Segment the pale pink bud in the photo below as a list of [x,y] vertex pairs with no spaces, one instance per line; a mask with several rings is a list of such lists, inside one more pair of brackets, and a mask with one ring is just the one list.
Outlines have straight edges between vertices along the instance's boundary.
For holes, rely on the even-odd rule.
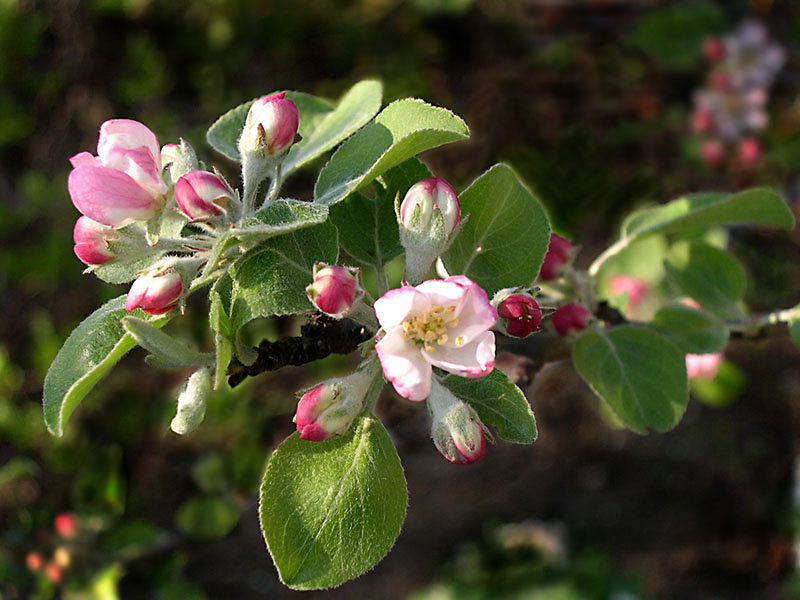
[[74,252],[81,261],[88,265],[101,265],[115,258],[115,253],[109,248],[109,242],[119,240],[119,235],[114,228],[97,222],[85,216],[81,216],[76,222],[73,232],[74,246]]
[[318,384],[302,396],[298,404],[295,417],[295,423],[301,439],[312,441],[323,441],[331,434],[317,419],[323,411],[334,403],[338,396],[338,392],[332,384]]
[[72,538],[75,534],[77,525],[75,515],[68,513],[59,513],[54,520],[54,531],[60,536],[67,539]]
[[541,322],[542,318],[541,309],[533,298],[526,294],[512,294],[503,299],[497,306],[497,312],[498,316],[506,320],[506,332],[512,336],[522,338],[526,337],[536,330]]
[[709,37],[704,40],[702,47],[704,58],[710,63],[715,63],[721,60],[724,54],[724,46],[720,39],[716,37]]
[[697,133],[705,133],[709,132],[712,126],[712,114],[707,110],[699,108],[691,114],[691,125],[693,130]]
[[140,308],[148,314],[157,315],[166,313],[177,305],[183,290],[182,278],[178,271],[170,268],[146,272],[138,277],[131,286],[126,299],[125,308],[129,313],[136,308]]
[[720,165],[724,159],[724,149],[722,144],[719,140],[713,139],[709,139],[702,142],[700,146],[700,156],[703,162],[710,168],[714,168]]
[[608,284],[609,290],[612,296],[619,296],[626,293],[628,294],[628,309],[633,310],[642,302],[647,295],[650,287],[644,282],[636,278],[626,275],[618,274],[610,277]]
[[485,451],[485,437],[482,423],[474,409],[456,397],[446,388],[437,381],[434,380],[428,402],[428,407],[432,415],[431,436],[437,450],[446,459],[455,464],[470,464],[475,462],[483,456]]
[[325,381],[305,392],[298,403],[294,420],[301,439],[311,441],[322,441],[335,434],[341,434],[345,432],[357,414],[361,413],[365,396],[375,374],[365,368],[345,377]]
[[356,298],[358,291],[356,274],[359,270],[335,265],[327,265],[323,263],[315,263],[313,273],[313,282],[306,289],[306,293],[310,301],[323,313],[339,318],[348,312]]
[[296,105],[281,92],[260,98],[251,104],[239,143],[240,152],[244,154],[253,152],[271,154],[279,154],[288,149],[296,137],[298,128],[298,111]]
[[554,233],[551,232],[548,249],[545,255],[539,274],[539,278],[544,281],[552,280],[556,278],[562,266],[569,262],[572,247],[569,241]]
[[434,177],[424,179],[416,183],[408,190],[400,207],[400,220],[404,228],[417,232],[424,233],[428,232],[433,224],[437,212],[442,215],[445,233],[448,237],[455,228],[460,218],[460,208],[457,196],[453,188],[444,179]]
[[226,212],[229,204],[236,199],[234,193],[221,179],[218,175],[210,172],[195,169],[182,176],[176,181],[174,190],[176,202],[184,213],[191,219],[209,218],[219,216]]
[[589,311],[578,303],[570,303],[559,307],[551,317],[552,324],[556,332],[561,336],[565,336],[571,332],[579,332],[586,328]]
[[757,164],[761,157],[761,146],[758,140],[752,137],[746,137],[741,140],[738,145],[738,158],[741,163],[746,166],[751,167]]
[[717,353],[699,355],[695,354],[686,354],[685,360],[688,379],[699,379],[712,380],[716,375],[722,360],[722,354]]

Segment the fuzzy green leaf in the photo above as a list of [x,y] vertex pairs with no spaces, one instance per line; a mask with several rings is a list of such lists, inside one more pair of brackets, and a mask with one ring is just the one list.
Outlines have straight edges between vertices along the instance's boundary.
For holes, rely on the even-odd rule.
[[688,399],[688,385],[684,357],[674,345],[650,328],[627,325],[608,330],[596,328],[585,330],[573,345],[572,357],[576,370],[597,395],[604,400],[624,425],[638,433],[646,433],[649,428],[664,432],[677,424],[685,410]]
[[441,381],[452,393],[474,408],[483,422],[495,427],[500,438],[514,443],[529,444],[536,440],[538,433],[534,415],[524,394],[517,386],[509,382],[505,374],[495,368],[488,376],[475,379],[465,378],[454,375],[447,375]]
[[277,448],[270,459],[261,489],[260,513],[262,532],[281,579],[289,587],[300,590],[321,589],[337,586],[366,572],[385,556],[396,539],[405,516],[407,501],[407,489],[401,464],[393,445],[381,423],[372,416],[363,416],[345,435],[320,442],[302,441],[295,432]]
[[503,288],[530,284],[537,275],[548,246],[550,230],[546,215],[540,203],[507,165],[497,164],[475,180],[459,197],[462,214],[469,214],[469,219],[446,253],[442,257],[449,274],[465,274],[486,290],[490,298],[497,291]]
[[135,317],[127,316],[122,319],[122,325],[126,332],[133,336],[135,342],[153,355],[160,366],[175,368],[182,368],[194,366],[210,366],[215,359],[211,353],[201,353],[192,349],[186,344],[170,336],[148,321]]
[[335,204],[391,168],[424,151],[451,142],[466,138],[469,134],[466,124],[457,116],[445,109],[429,105],[421,100],[409,98],[393,102],[385,108],[369,123],[344,143],[334,154],[320,173],[314,191],[315,202],[328,205]]
[[674,344],[682,353],[703,354],[719,352],[726,346],[729,336],[727,328],[722,320],[709,312],[682,305],[675,305],[662,308],[651,321],[650,326]]

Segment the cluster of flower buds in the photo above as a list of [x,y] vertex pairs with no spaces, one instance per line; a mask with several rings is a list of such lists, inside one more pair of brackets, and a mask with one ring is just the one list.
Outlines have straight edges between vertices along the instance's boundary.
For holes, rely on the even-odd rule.
[[436,448],[443,457],[454,464],[470,464],[476,462],[484,455],[485,447],[485,427],[474,409],[458,398],[434,378],[427,401],[427,405],[432,418],[431,429],[431,436]]
[[395,207],[400,231],[400,240],[406,252],[404,280],[412,284],[422,281],[435,260],[445,251],[455,236],[459,225],[460,215],[460,208],[457,196],[453,189],[444,179],[434,177],[420,180],[408,190],[402,202]]
[[[26,567],[31,573],[40,574],[54,584],[60,584],[66,571],[72,566],[72,557],[67,545],[79,535],[79,523],[75,515],[68,513],[60,513],[54,519],[53,528],[56,544],[52,551],[49,559],[45,560],[46,553],[40,549],[29,551],[25,558]],[[43,531],[45,541],[51,538]]]
[[345,433],[354,419],[363,409],[366,396],[370,386],[374,380],[376,373],[368,366],[357,370],[348,376],[327,380],[306,391],[301,397],[298,403],[294,420],[301,439],[311,441],[323,441],[333,435],[341,435]]
[[739,164],[750,167],[758,163],[761,157],[761,145],[756,135],[767,126],[768,118],[766,107],[770,89],[775,77],[785,61],[785,52],[777,43],[770,41],[766,28],[758,21],[750,19],[741,23],[734,33],[724,38],[709,38],[704,41],[703,54],[711,66],[706,86],[695,93],[691,123],[693,130],[701,136],[700,157],[708,166],[713,168],[721,165],[730,154],[734,155]]
[[542,320],[542,312],[532,293],[532,290],[518,287],[502,289],[496,293],[491,303],[496,309],[499,320],[495,327],[510,336],[524,338],[537,330]]

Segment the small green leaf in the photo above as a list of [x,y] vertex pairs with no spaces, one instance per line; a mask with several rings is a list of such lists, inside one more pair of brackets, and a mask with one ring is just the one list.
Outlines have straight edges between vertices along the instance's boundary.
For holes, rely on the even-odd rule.
[[168,366],[174,368],[182,368],[196,366],[212,366],[215,357],[209,353],[201,353],[194,350],[184,343],[173,338],[148,321],[134,317],[129,316],[122,319],[122,325],[126,332],[133,336],[136,343],[158,358],[160,366]]
[[334,587],[363,574],[384,557],[394,543],[405,516],[407,501],[406,483],[398,455],[383,425],[372,416],[363,416],[345,435],[320,442],[302,441],[295,432],[275,450],[268,464],[261,490],[260,514],[262,531],[282,582],[293,589],[304,590]]
[[303,139],[291,148],[282,166],[284,177],[334,147],[354,133],[372,119],[380,108],[382,99],[382,83],[375,80],[364,80],[354,85],[339,101],[334,110],[326,114],[314,128],[305,132],[300,132]]
[[475,379],[465,378],[454,375],[448,375],[440,380],[451,392],[474,408],[483,422],[495,427],[500,438],[514,443],[529,444],[536,440],[538,433],[534,415],[524,394],[517,386],[509,382],[505,374],[495,368],[488,376]]
[[[210,146],[226,157],[237,162],[241,161],[238,149],[238,141],[245,123],[248,111],[253,102],[259,98],[254,98],[226,112],[207,131],[206,137]],[[328,113],[333,112],[333,107],[329,102],[311,95],[300,92],[287,91],[285,96],[294,102],[298,109],[299,116],[298,133],[303,137],[310,137],[315,129]]]
[[[129,313],[124,310],[125,296],[121,296],[107,302],[80,323],[65,342],[51,364],[44,381],[43,400],[44,419],[48,429],[53,435],[62,436],[64,424],[82,399],[94,386],[136,343],[131,335],[124,331],[120,321],[128,314],[145,318],[145,313],[139,309]],[[150,321],[157,326],[163,326],[169,319],[163,316]]]
[[739,224],[763,225],[791,229],[794,225],[794,217],[782,198],[773,191],[765,189],[752,189],[733,194],[715,193],[702,193],[686,196],[656,207],[637,211],[628,217],[622,227],[621,239],[599,256],[590,267],[589,274],[595,276],[600,267],[607,259],[616,254],[635,240],[648,235],[678,233],[726,225]]
[[665,431],[677,424],[685,410],[688,399],[688,385],[684,357],[674,345],[650,328],[627,325],[608,330],[596,328],[585,330],[573,345],[572,359],[578,373],[599,397],[606,401],[617,417],[629,428],[638,433],[646,433],[649,427],[659,431]]
[[498,164],[479,177],[459,197],[462,214],[470,214],[467,223],[442,258],[449,274],[465,274],[482,287],[490,297],[498,290],[507,287],[529,285],[537,275],[548,246],[550,230],[544,209],[533,195],[519,180],[513,171],[506,165]]
[[330,218],[339,231],[342,247],[354,258],[364,263],[374,265],[379,269],[403,252],[399,239],[399,231],[394,208],[394,201],[397,194],[402,199],[410,187],[420,180],[432,176],[428,168],[415,157],[391,169],[381,177],[376,185],[376,197],[373,199],[356,192],[331,208]]
[[[319,261],[332,264],[336,262],[338,251],[337,231],[331,223],[326,223],[302,229],[267,240],[238,259],[230,271],[232,282],[230,313],[231,329],[237,342],[239,329],[251,320],[264,316],[302,313],[314,309],[305,293],[305,287],[313,281],[312,273],[314,262]],[[239,358],[244,359],[241,345]]]
[[651,327],[670,341],[683,353],[702,354],[719,352],[727,345],[729,334],[724,322],[716,316],[708,312],[681,305],[663,307],[654,317],[650,324]]
[[689,296],[705,308],[724,318],[734,316],[739,312],[735,304],[744,296],[745,277],[742,267],[736,259],[725,251],[701,242],[680,242],[673,245],[668,254],[665,266],[668,278],[685,294]]
[[335,204],[391,168],[424,151],[441,145],[468,137],[469,133],[467,126],[461,119],[446,109],[432,106],[420,100],[408,98],[391,103],[369,123],[344,143],[335,153],[320,173],[314,191],[315,202],[328,205]]
[[186,501],[178,508],[175,518],[176,527],[182,532],[199,539],[217,539],[225,536],[237,525],[240,515],[240,511],[233,499],[227,496],[202,495],[193,497]]
[[238,227],[232,230],[230,234],[251,247],[267,239],[325,222],[328,217],[328,207],[315,204],[291,199],[280,199],[264,207],[242,220]]

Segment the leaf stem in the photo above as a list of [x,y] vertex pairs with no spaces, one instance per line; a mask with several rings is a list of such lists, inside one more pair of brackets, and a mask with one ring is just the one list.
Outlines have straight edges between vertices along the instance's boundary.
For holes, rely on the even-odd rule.
[[271,180],[269,189],[264,201],[263,206],[268,206],[276,200],[282,183],[282,165],[279,164],[276,169],[274,178]]
[[379,297],[383,296],[389,289],[388,275],[384,266],[376,264],[375,267],[377,283],[378,293]]

